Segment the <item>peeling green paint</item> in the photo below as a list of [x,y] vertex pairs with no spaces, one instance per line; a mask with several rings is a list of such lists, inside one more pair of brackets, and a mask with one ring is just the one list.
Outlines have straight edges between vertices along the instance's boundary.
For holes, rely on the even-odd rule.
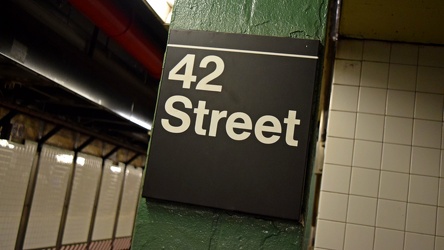
[[[310,228],[306,228],[297,222],[274,219],[213,209],[164,202],[146,201],[143,197],[140,202],[132,245],[132,249],[256,249],[301,249],[307,245]],[[287,37],[319,40],[324,44],[328,0],[282,0],[278,1],[264,0],[176,0],[171,26],[172,29],[196,30]],[[306,214],[305,221],[310,225],[313,206],[314,189],[313,174],[309,169],[307,180],[308,193],[304,200],[309,201],[304,210]]]
[[232,0],[178,0],[175,5],[173,19],[170,27],[174,29],[195,30],[201,30],[221,32],[250,34],[271,36],[288,37],[320,40],[324,43],[327,9],[328,0],[282,0],[278,1],[264,0],[242,0],[238,1]]
[[220,210],[183,205],[160,202],[147,201],[142,198],[139,207],[138,216],[135,227],[135,239],[133,242],[132,249],[265,249],[300,249],[302,241],[303,229],[298,223],[290,221],[281,220],[257,217],[249,215],[236,213],[230,213]]

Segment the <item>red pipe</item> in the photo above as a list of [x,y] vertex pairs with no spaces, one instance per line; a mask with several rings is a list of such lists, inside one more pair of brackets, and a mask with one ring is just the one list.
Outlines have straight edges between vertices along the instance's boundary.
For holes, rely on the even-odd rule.
[[160,49],[149,40],[131,20],[131,19],[108,0],[69,0],[72,5],[86,16],[109,36],[122,46],[125,50],[143,65],[153,77],[160,79],[162,68],[163,55]]

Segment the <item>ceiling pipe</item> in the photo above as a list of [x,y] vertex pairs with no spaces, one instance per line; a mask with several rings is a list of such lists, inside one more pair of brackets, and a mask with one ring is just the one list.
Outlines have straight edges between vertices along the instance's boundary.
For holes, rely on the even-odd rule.
[[87,17],[97,26],[104,31],[107,35],[115,40],[119,44],[131,55],[143,65],[144,65],[150,75],[157,79],[160,79],[162,68],[163,54],[158,46],[155,45],[150,39],[145,36],[128,15],[119,10],[110,0],[69,0],[70,3]]

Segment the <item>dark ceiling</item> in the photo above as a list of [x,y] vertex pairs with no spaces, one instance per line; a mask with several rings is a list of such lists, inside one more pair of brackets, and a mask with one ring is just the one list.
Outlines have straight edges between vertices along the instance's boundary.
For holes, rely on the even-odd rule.
[[[150,75],[144,66],[136,60],[112,39],[67,1],[63,0],[42,0],[38,1],[20,0],[7,0],[0,3],[0,105],[10,110],[33,111],[35,116],[45,116],[71,124],[81,130],[92,131],[129,145],[138,150],[145,150],[149,139],[148,130],[134,123],[118,114],[120,106],[127,108],[136,115],[150,119],[153,117],[159,79]],[[167,37],[167,30],[148,8],[142,0],[132,0],[120,1],[106,0],[115,6],[140,27],[146,37],[163,52]],[[23,45],[28,58],[24,59],[12,56],[14,49]],[[80,93],[65,83],[92,90],[88,93]],[[104,96],[98,102],[84,97],[88,95],[95,96]]]

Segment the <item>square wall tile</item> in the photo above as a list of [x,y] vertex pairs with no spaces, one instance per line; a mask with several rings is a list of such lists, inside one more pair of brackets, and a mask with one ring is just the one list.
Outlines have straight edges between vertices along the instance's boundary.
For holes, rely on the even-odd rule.
[[435,177],[422,176],[416,175],[410,175],[410,179],[408,201],[410,202],[436,206],[438,202],[439,178]]
[[387,63],[371,62],[367,62],[363,61],[362,66],[361,79],[360,86],[374,87],[381,88],[387,88],[388,80],[389,64]]
[[326,191],[348,194],[349,190],[350,179],[351,171],[351,167],[343,166],[328,164],[324,164],[322,177],[321,190]]
[[425,235],[413,233],[409,233],[407,232],[405,236],[405,245],[404,250],[434,250],[434,237],[429,235]]
[[437,219],[437,223],[436,234],[438,236],[444,236],[444,208],[440,207],[438,207]]
[[405,117],[409,118],[413,118],[415,100],[415,96],[414,92],[410,91],[389,90],[387,94],[386,115],[393,116]]
[[330,111],[329,114],[327,130],[327,134],[328,136],[348,138],[354,139],[356,120],[356,113],[339,111]]
[[419,49],[419,57],[418,64],[424,66],[444,67],[444,47],[442,46],[420,46]]
[[347,222],[352,223],[370,226],[374,226],[376,217],[376,207],[377,199],[375,198],[366,197],[350,195],[349,200],[347,216]]
[[434,120],[438,121],[442,121],[443,117],[443,95],[438,94],[420,93],[416,93],[415,112],[414,117],[418,119]]
[[392,43],[390,62],[393,63],[405,64],[412,65],[417,65],[418,57],[418,47],[417,45],[413,45],[401,43]]
[[407,198],[409,186],[409,175],[404,173],[389,172],[385,171],[381,171],[380,179],[379,194],[379,198],[389,199],[393,200],[402,201],[407,201]]
[[377,197],[379,184],[379,176],[380,170],[367,169],[363,168],[353,167],[352,170],[352,174],[350,188],[350,194],[368,196],[373,197]]
[[435,237],[435,250],[440,250],[444,249],[444,237]]
[[402,202],[387,200],[380,199],[378,202],[377,212],[376,227],[386,228],[399,230],[403,231],[405,227],[405,223],[407,204],[406,202]]
[[385,112],[386,106],[386,102],[387,90],[378,88],[375,88],[361,87],[359,92],[358,107],[358,112],[365,113],[381,114],[382,116]]
[[411,174],[415,174],[439,177],[440,169],[440,158],[441,150],[437,149],[418,147],[412,147],[412,151]]
[[440,167],[440,177],[443,178],[444,178],[444,150],[441,150],[441,154]]
[[437,210],[437,206],[431,206],[418,204],[408,203],[407,210],[406,231],[424,234],[435,235],[436,214]]
[[384,142],[408,145],[411,145],[412,141],[413,119],[409,118],[386,116],[385,120],[384,137]]
[[364,40],[363,60],[368,61],[389,62],[390,56],[390,54],[391,44],[387,42],[376,41],[372,41],[366,40],[365,42]]
[[344,250],[353,250],[357,249],[364,250],[373,250],[374,234],[375,228],[373,227],[364,226],[351,224],[347,224],[346,227],[345,239],[344,246]]
[[407,173],[409,173],[410,169],[411,150],[411,146],[400,145],[394,144],[384,143],[383,147],[382,162],[381,169],[386,170]]
[[438,190],[439,194],[438,201],[438,206],[443,207],[444,207],[444,178],[440,178],[439,185],[439,192]]
[[345,194],[341,194],[333,193],[322,191],[320,195],[319,211],[318,218],[321,219],[331,220],[345,222],[346,216],[348,197],[349,196]]
[[381,142],[382,141],[384,122],[384,116],[378,115],[368,114],[364,114],[358,113],[357,116],[357,121],[355,138],[358,139],[364,140],[377,141]]
[[418,69],[417,83],[416,90],[422,92],[441,94],[444,94],[444,86],[443,82],[444,76],[444,68],[431,67],[419,66]]
[[412,143],[414,146],[418,146],[436,148],[440,149],[441,143],[442,122],[415,119],[414,122],[413,135],[413,139]]
[[377,250],[403,250],[404,240],[404,232],[402,231],[392,230],[380,228],[376,228],[375,237],[374,249]]
[[376,169],[380,169],[381,164],[382,148],[382,143],[369,141],[355,140],[352,166]]
[[361,40],[342,40],[340,41],[339,41],[337,50],[336,54],[336,58],[341,59],[361,60],[362,59],[363,45],[363,41]]
[[326,143],[325,154],[325,160],[324,158],[325,163],[328,163],[342,165],[351,166],[353,149],[353,140],[349,139],[336,138],[332,137],[327,137]]
[[390,67],[388,84],[388,88],[391,89],[402,90],[413,91],[416,89],[417,67],[415,66],[396,64],[391,64]]
[[315,242],[315,247],[338,250],[343,249],[344,238],[345,232],[345,223],[335,222],[323,220],[318,220],[317,223]]
[[341,60],[336,60],[334,65],[333,82],[334,84],[349,85],[359,86],[361,70],[361,62],[359,61]]
[[333,85],[330,103],[330,109],[333,110],[347,111],[356,112],[357,110],[358,92],[359,88],[358,87],[338,85]]

